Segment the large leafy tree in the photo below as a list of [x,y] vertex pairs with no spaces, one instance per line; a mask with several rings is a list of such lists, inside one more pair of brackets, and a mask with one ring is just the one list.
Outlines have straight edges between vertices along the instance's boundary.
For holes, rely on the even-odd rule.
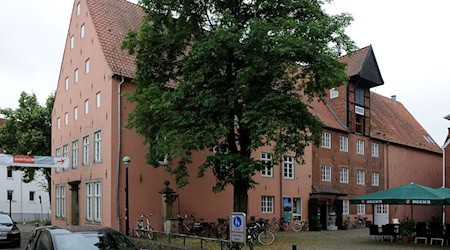
[[222,153],[210,154],[199,168],[199,176],[203,175],[206,169],[211,168],[217,180],[214,191],[220,191],[230,184],[234,187],[234,210],[247,212],[248,192],[255,184],[252,176],[267,165],[251,157],[252,152],[263,146],[271,146],[276,160],[289,151],[300,162],[306,145],[320,138],[322,123],[308,111],[311,99],[323,97],[325,89],[335,87],[346,81],[345,66],[336,60],[341,52],[352,50],[353,44],[344,31],[352,19],[348,14],[329,15],[322,10],[323,1],[316,0],[140,0],[145,16],[139,31],[129,32],[123,47],[136,56],[137,71],[134,79],[137,89],[129,98],[138,105],[129,118],[129,126],[145,137],[148,146],[147,161],[157,167],[164,156],[173,160],[167,169],[176,175],[179,187],[187,184],[187,168],[191,162],[191,153],[218,145]]
[[[38,102],[35,94],[28,94],[23,91],[20,95],[18,108],[14,109],[8,108],[1,108],[0,113],[6,118],[4,125],[0,127],[0,144],[4,151],[9,154],[28,154],[46,156],[51,155],[51,116],[54,100],[54,93],[48,97],[44,106],[41,106]],[[50,192],[51,178],[51,172],[50,168],[16,167],[23,172],[23,181],[26,183],[33,181],[36,171],[41,171],[47,181],[46,186],[46,190]]]

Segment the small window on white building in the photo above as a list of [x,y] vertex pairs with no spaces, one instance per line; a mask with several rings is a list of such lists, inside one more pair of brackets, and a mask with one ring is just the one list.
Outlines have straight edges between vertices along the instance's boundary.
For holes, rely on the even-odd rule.
[[360,185],[365,185],[365,171],[363,170],[358,170],[357,173],[357,184]]
[[323,165],[325,166],[321,166],[321,181],[330,182],[331,180],[331,166]]
[[322,137],[322,142],[321,147],[324,148],[331,149],[331,133],[327,132],[323,132]]
[[364,141],[362,140],[357,140],[356,143],[356,153],[360,155],[364,155]]
[[261,212],[264,213],[273,213],[274,211],[274,196],[262,196],[261,201]]
[[85,100],[85,105],[84,103],[85,109],[84,111],[86,111],[83,113],[88,114],[89,112],[89,100],[87,100],[89,99]]
[[29,201],[35,201],[35,191],[30,191],[29,194]]
[[85,24],[82,24],[81,26],[80,33],[80,37],[83,38],[84,38],[85,34]]
[[96,95],[96,107],[99,108],[101,107],[101,92],[98,92]]
[[330,99],[332,99],[337,98],[339,94],[338,89],[339,88],[334,88],[330,89]]
[[379,186],[379,181],[380,177],[379,172],[373,172],[372,175],[372,186]]
[[344,136],[340,136],[340,151],[343,152],[348,152],[348,137]]
[[74,74],[75,83],[77,83],[79,79],[78,69],[75,69]]
[[70,48],[73,49],[74,47],[74,38],[73,34],[70,38]]
[[78,106],[74,107],[74,119],[75,121],[78,120],[78,107],[76,107]]
[[5,168],[7,169],[7,178],[11,179],[12,177],[13,179],[13,169],[10,167]]
[[88,58],[85,62],[85,72],[87,75],[90,71],[90,61]]
[[81,5],[80,1],[77,5],[76,11],[76,15],[79,16],[80,16],[81,10]]
[[377,143],[372,143],[371,156],[374,157],[379,157],[379,144]]

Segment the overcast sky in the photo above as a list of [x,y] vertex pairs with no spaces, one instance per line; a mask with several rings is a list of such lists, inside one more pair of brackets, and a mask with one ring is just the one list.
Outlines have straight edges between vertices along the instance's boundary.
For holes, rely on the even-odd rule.
[[[336,0],[325,8],[331,13],[347,12],[353,15],[354,20],[347,32],[360,48],[372,44],[385,84],[371,90],[388,97],[395,95],[437,142],[441,147],[444,142],[450,122],[444,119],[445,115],[450,114],[450,100],[449,96],[450,84],[450,48],[449,16],[450,1],[444,0]],[[33,92],[37,95],[39,102],[44,103],[49,94],[56,88],[73,2],[72,0],[15,0],[13,1],[3,1],[0,10],[0,27],[2,31],[0,42],[0,75],[1,79],[0,100],[0,107],[16,108],[18,99],[21,91]]]

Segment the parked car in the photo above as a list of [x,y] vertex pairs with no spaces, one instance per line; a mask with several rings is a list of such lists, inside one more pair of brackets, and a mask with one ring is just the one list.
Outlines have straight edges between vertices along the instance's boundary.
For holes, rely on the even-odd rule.
[[1,212],[0,213],[0,244],[9,244],[13,246],[14,247],[20,247],[21,237],[20,231],[15,223],[8,214]]
[[32,233],[26,248],[28,250],[69,250],[76,249],[91,250],[103,249],[126,250],[137,250],[138,248],[124,235],[116,230],[108,228],[77,226],[60,227],[54,226],[44,226],[40,227],[37,227]]

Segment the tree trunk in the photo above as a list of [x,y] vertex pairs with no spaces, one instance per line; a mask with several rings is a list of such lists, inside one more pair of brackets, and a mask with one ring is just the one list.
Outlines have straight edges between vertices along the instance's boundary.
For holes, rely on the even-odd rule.
[[248,185],[249,184],[244,181],[239,181],[235,183],[234,184],[234,204],[233,209],[235,210],[232,212],[242,212],[247,214],[248,212]]

